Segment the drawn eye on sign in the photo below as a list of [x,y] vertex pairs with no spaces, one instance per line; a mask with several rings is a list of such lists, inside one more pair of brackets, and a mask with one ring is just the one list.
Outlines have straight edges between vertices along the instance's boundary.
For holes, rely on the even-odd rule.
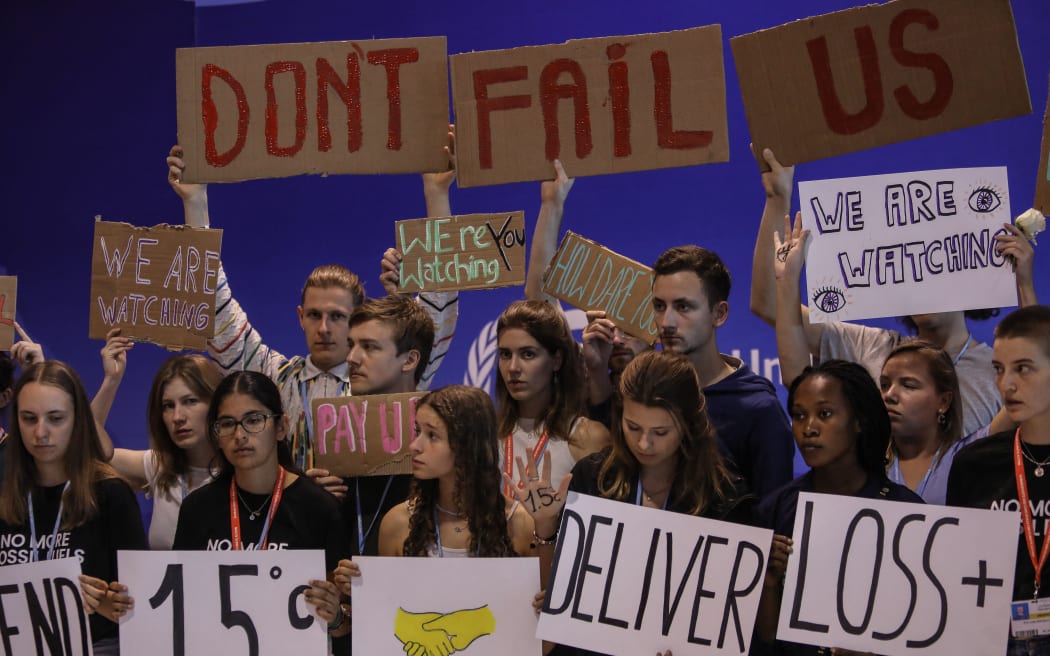
[[972,191],[969,197],[968,202],[970,209],[976,213],[983,214],[990,214],[1000,207],[1002,203],[1002,198],[999,191],[990,186],[979,186]]
[[825,286],[818,288],[812,299],[813,304],[823,312],[827,314],[832,314],[842,309],[846,304],[846,297],[844,291],[834,286]]

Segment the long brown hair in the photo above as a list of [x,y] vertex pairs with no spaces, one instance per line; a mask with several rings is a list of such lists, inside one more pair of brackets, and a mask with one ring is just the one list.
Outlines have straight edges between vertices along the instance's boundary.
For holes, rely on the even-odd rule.
[[732,488],[732,477],[724,463],[717,444],[715,432],[706,412],[706,403],[696,371],[687,356],[659,351],[649,351],[633,358],[620,377],[618,399],[615,404],[611,429],[612,447],[599,472],[598,487],[603,496],[621,501],[630,499],[634,484],[640,474],[640,465],[626,443],[622,427],[623,400],[629,400],[646,406],[662,408],[670,414],[681,433],[673,482],[669,497],[674,505],[685,508],[689,514],[701,515],[719,501],[724,500]]
[[[179,477],[187,474],[190,468],[189,459],[185,451],[177,446],[171,436],[164,420],[163,396],[168,384],[180,378],[202,403],[209,404],[213,394],[223,377],[219,368],[212,360],[197,354],[174,356],[163,363],[155,375],[149,394],[147,416],[151,448],[157,460],[155,485],[159,493],[171,497],[172,490],[177,486]],[[209,439],[210,427],[206,426],[204,439]]]
[[63,496],[61,528],[68,530],[85,523],[97,515],[98,507],[94,485],[99,480],[118,477],[116,473],[104,460],[103,452],[88,398],[79,377],[69,365],[53,359],[31,365],[14,386],[12,403],[14,420],[11,429],[11,445],[7,450],[5,476],[0,492],[0,519],[12,526],[24,525],[27,519],[27,496],[37,485],[38,472],[35,461],[25,447],[19,419],[19,394],[28,384],[35,383],[57,387],[71,396],[73,410],[73,422],[70,440],[62,462],[70,484]]
[[[450,448],[453,453],[456,485],[455,502],[466,515],[471,536],[469,552],[484,557],[516,556],[508,533],[505,500],[499,490],[501,481],[495,411],[489,396],[480,389],[461,385],[450,385],[430,393],[421,399],[416,409],[428,406],[442,419],[447,429]],[[438,496],[438,480],[413,479],[410,497],[411,511],[408,536],[403,547],[405,556],[425,556],[436,538],[434,511]]]
[[[562,314],[550,304],[542,301],[518,301],[507,307],[497,321],[497,339],[506,329],[517,328],[525,331],[534,339],[553,357],[561,354],[562,364],[550,383],[552,392],[550,404],[536,420],[536,425],[545,424],[551,438],[569,440],[573,421],[585,411],[586,380],[581,353]],[[501,375],[496,375],[496,395],[499,405],[498,436],[511,435],[519,416],[518,404],[510,395]]]

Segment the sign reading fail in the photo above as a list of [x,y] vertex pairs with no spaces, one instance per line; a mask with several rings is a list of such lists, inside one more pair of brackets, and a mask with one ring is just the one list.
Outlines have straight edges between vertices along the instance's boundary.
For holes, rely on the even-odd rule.
[[772,532],[764,529],[662,511],[570,492],[562,518],[554,564],[536,635],[545,640],[617,656],[632,656],[670,650],[677,655],[717,653],[747,654],[754,627]]
[[444,37],[282,44],[178,49],[176,53],[178,136],[186,151],[186,182],[220,182],[315,173],[401,173],[435,171],[447,169],[448,100],[446,43]]
[[79,558],[72,557],[21,564],[5,563],[0,569],[0,652],[5,656],[44,655],[90,656],[92,652],[89,621],[82,600],[79,579],[81,570]]
[[1019,521],[1018,513],[909,503],[802,492],[799,496],[793,533],[795,549],[788,561],[777,635],[780,640],[883,654],[919,654],[942,655],[1003,653],[1008,634]]
[[424,393],[412,392],[395,394],[326,398],[313,400],[311,406],[316,434],[315,467],[329,470],[333,475],[348,477],[412,473],[410,445],[414,434],[416,404]]
[[14,340],[14,322],[16,318],[17,276],[0,276],[0,350],[8,350],[12,347]]
[[316,614],[315,607],[307,602],[304,593],[310,589],[310,580],[325,580],[325,553],[319,550],[282,550],[271,544],[268,550],[220,551],[119,551],[117,557],[120,581],[127,586],[136,603],[120,621],[120,647],[122,653],[167,656],[238,654],[327,654],[327,623]]
[[92,267],[89,337],[103,340],[111,328],[120,327],[124,336],[177,349],[205,350],[208,339],[214,334],[215,288],[218,276],[222,231],[178,226],[158,225],[147,229],[127,224],[97,221],[95,225]]
[[899,0],[840,11],[733,38],[731,44],[752,141],[758,153],[768,146],[784,164],[795,164],[958,129],[1031,112],[1029,94],[1009,0]]
[[727,111],[720,25],[714,25],[675,32],[572,40],[562,44],[462,54],[451,56],[452,88],[457,126],[458,185],[464,187],[553,178],[552,160],[559,158],[573,177],[728,161]]
[[806,266],[810,319],[815,322],[918,314],[1016,305],[1017,297],[1015,278],[1008,260],[996,250],[995,236],[1007,231],[1002,225],[1011,221],[1006,168],[998,167],[912,172],[798,183],[804,226],[812,232]]
[[544,292],[583,310],[602,310],[610,320],[626,332],[652,344],[658,338],[658,328],[655,322],[652,301],[653,276],[651,268],[616,253],[571,231],[567,231],[544,276]]
[[526,244],[524,212],[518,212],[498,214],[479,214],[396,221],[396,245],[403,255],[400,272],[401,292],[475,289],[519,285],[525,283]]

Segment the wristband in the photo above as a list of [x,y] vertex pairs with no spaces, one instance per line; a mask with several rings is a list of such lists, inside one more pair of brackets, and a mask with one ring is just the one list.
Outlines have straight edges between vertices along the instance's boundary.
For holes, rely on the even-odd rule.
[[535,530],[533,532],[534,545],[550,545],[555,544],[558,536],[558,532],[556,530],[554,534],[547,538],[543,538],[539,536]]
[[334,620],[328,624],[327,628],[329,633],[330,633],[336,630],[343,624],[347,617],[343,609],[341,604],[337,606],[338,611]]

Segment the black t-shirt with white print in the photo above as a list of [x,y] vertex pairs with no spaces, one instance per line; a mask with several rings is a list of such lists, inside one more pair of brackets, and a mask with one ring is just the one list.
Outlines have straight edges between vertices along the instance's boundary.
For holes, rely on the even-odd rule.
[[[325,551],[327,571],[334,570],[339,559],[349,557],[351,553],[347,528],[338,503],[334,497],[306,477],[300,476],[284,490],[268,535],[268,549],[319,549]],[[173,546],[174,550],[210,550],[223,551],[232,549],[229,494],[230,476],[226,475],[193,492],[184,500],[180,512]],[[266,495],[256,495],[237,489],[244,502],[238,500],[243,548],[247,550],[256,549],[270,508]],[[251,520],[246,504],[253,510],[264,506],[256,518]]]
[[[96,482],[94,486],[98,510],[96,516],[87,522],[70,530],[59,530],[55,536],[52,559],[75,557],[80,559],[83,574],[111,582],[119,580],[117,569],[117,550],[144,550],[148,548],[139,507],[131,488],[120,478],[108,478]],[[52,535],[64,487],[63,485],[35,488],[33,492],[33,507],[37,536],[36,560],[46,560],[52,544]],[[13,526],[0,521],[0,566],[31,562],[30,529],[28,519],[24,526]],[[98,614],[91,614],[90,623],[93,642],[117,636],[117,625]]]
[[[946,505],[1019,512],[1019,506],[1013,458],[1013,450],[1015,431],[1011,430],[975,442],[962,449],[955,457],[948,481]],[[1035,474],[1035,465],[1024,458],[1026,480],[1032,509],[1037,557],[1045,536],[1050,532],[1050,465],[1045,467],[1046,475],[1038,478]],[[1034,570],[1023,532],[1023,526],[1019,524],[1013,600],[1031,599],[1034,591]],[[1026,444],[1025,448],[1030,456],[1040,462],[1050,460],[1050,445]],[[1043,597],[1050,591],[1050,563],[1042,569]]]

